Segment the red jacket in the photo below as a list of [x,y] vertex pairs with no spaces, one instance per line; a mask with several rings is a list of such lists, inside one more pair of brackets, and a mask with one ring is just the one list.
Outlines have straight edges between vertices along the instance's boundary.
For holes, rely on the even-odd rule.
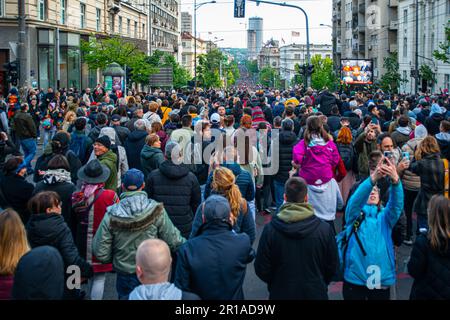
[[11,300],[12,289],[13,285],[13,275],[9,275],[3,276],[5,275],[0,275],[0,300]]

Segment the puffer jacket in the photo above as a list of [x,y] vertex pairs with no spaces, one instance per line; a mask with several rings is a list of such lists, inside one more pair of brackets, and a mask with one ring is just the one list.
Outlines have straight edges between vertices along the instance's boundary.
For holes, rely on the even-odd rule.
[[113,263],[113,268],[117,271],[127,274],[135,274],[135,257],[138,246],[146,239],[160,239],[166,242],[172,251],[176,251],[185,240],[174,226],[168,216],[162,204],[148,198],[147,194],[143,191],[123,192],[120,197],[121,201],[117,204],[108,207],[107,211],[101,223],[93,240],[93,253],[100,262],[105,263]]
[[415,279],[411,290],[410,299],[413,300],[450,300],[450,247],[446,252],[438,253],[431,248],[430,242],[425,235],[419,235],[417,238],[412,251],[410,260],[408,264],[408,272]]
[[[408,169],[407,169],[403,172],[402,181],[404,189],[412,191],[417,191],[419,190],[421,185],[420,181],[420,177],[412,172]],[[410,162],[412,162],[414,158],[414,154],[417,147],[423,139],[415,139],[408,141],[402,148],[402,152],[409,152]]]
[[279,166],[277,174],[274,177],[275,180],[283,182],[287,181],[289,177],[289,172],[292,168],[293,152],[294,145],[295,146],[299,140],[293,131],[289,131],[281,130],[279,137],[279,156],[278,160]]
[[340,156],[337,148],[333,141],[329,141],[322,145],[321,144],[313,145],[311,141],[310,146],[306,146],[305,141],[301,140],[293,149],[293,159],[295,163],[300,165],[299,176],[305,179],[308,185],[321,185],[331,180],[334,176],[334,168],[339,164]]
[[146,188],[147,193],[150,198],[162,203],[169,217],[173,223],[180,231],[184,238],[188,238],[191,231],[194,214],[201,201],[201,197],[200,186],[194,174],[184,165],[177,165],[167,159],[162,163],[158,169],[151,172],[147,179]]
[[397,185],[391,185],[389,199],[386,207],[380,209],[375,205],[367,205],[367,201],[372,190],[373,186],[370,176],[361,184],[349,201],[345,215],[346,221],[345,231],[341,235],[346,234],[348,236],[356,219],[360,216],[361,210],[365,215],[365,219],[361,224],[358,231],[358,235],[367,254],[368,255],[364,256],[358,244],[355,236],[350,237],[347,250],[345,262],[344,277],[345,281],[355,285],[366,286],[369,275],[366,271],[369,266],[374,265],[380,267],[381,286],[385,287],[393,285],[396,280],[396,275],[394,249],[393,241],[391,236],[392,231],[402,212],[404,205],[404,199],[403,190],[400,180]]

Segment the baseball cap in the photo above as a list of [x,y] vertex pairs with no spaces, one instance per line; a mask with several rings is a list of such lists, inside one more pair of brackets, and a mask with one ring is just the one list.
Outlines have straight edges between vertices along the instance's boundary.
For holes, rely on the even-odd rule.
[[121,117],[120,115],[116,114],[114,114],[111,118],[111,120],[115,122],[116,121],[120,121]]
[[143,184],[144,182],[144,176],[143,172],[137,169],[134,168],[127,171],[122,178],[122,182],[125,188],[130,191],[139,189]]
[[220,195],[210,195],[205,202],[204,208],[202,213],[205,222],[210,222],[216,220],[224,222],[229,222],[229,218],[231,210],[228,200],[224,197]]
[[210,121],[213,123],[219,123],[220,121],[220,115],[217,113],[215,113],[211,115]]

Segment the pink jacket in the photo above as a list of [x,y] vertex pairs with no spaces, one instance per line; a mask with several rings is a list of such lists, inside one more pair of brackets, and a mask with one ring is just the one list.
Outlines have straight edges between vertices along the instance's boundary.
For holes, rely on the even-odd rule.
[[339,162],[340,156],[337,148],[334,142],[330,140],[324,145],[317,145],[310,147],[306,146],[304,140],[301,140],[293,149],[293,160],[296,164],[300,165],[299,174],[301,178],[305,179],[308,185],[320,185],[326,183],[332,179],[334,175],[334,169]]

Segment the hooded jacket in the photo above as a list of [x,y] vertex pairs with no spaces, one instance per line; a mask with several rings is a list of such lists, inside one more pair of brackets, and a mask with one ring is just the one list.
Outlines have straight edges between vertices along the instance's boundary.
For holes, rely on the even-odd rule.
[[435,135],[439,133],[440,131],[440,124],[443,119],[444,121],[444,116],[440,113],[433,113],[427,118],[426,119],[424,124],[426,128],[428,131],[429,135]]
[[324,184],[319,186],[311,185],[308,186],[308,201],[314,208],[315,215],[320,218],[324,220],[331,221],[335,220],[335,215],[337,210],[341,210],[344,204],[340,190],[336,180],[332,179],[330,181]]
[[129,300],[199,300],[200,298],[196,295],[192,293],[184,292],[179,289],[173,284],[168,282],[155,284],[147,285],[141,285],[137,287],[131,292],[129,296]]
[[298,143],[298,139],[294,132],[292,131],[281,130],[279,137],[279,155],[278,160],[279,166],[278,171],[274,177],[274,179],[278,181],[283,182],[287,181],[289,177],[289,171],[292,169],[293,151],[294,146]]
[[33,248],[48,245],[56,248],[62,256],[64,262],[65,268],[71,265],[76,265],[80,267],[81,271],[81,276],[88,278],[92,276],[93,271],[91,266],[85,260],[81,258],[74,242],[73,237],[69,228],[63,217],[59,214],[52,214],[43,213],[41,214],[35,214],[31,215],[30,219],[26,226],[28,240],[31,247]]
[[191,231],[194,214],[201,201],[201,195],[200,186],[194,174],[184,165],[177,165],[169,160],[162,162],[159,168],[151,172],[147,179],[146,188],[147,193],[150,198],[162,203],[168,215],[173,223],[180,231],[183,237],[188,238]]
[[338,262],[337,248],[332,229],[330,225],[316,217],[312,205],[304,203],[285,203],[281,208],[277,216],[273,218],[271,222],[265,226],[259,242],[255,263],[255,272],[260,279],[267,283],[269,292],[269,299],[273,300],[282,299],[307,299],[328,300],[327,287],[337,270]]
[[324,142],[323,139],[319,139],[316,144],[314,139],[310,142],[309,146],[306,146],[305,140],[301,140],[293,149],[293,161],[300,165],[299,176],[305,179],[309,185],[320,185],[329,181],[334,177],[334,169],[339,162],[340,156],[337,148],[333,141]]
[[145,138],[148,136],[147,131],[143,130],[135,130],[130,133],[125,143],[125,147],[128,163],[130,169],[134,168],[138,169],[142,171],[140,156],[141,151],[145,144]]
[[160,168],[159,167],[164,160],[164,156],[162,150],[159,148],[152,147],[146,144],[142,150],[140,156],[142,170],[146,178],[153,170]]
[[117,271],[127,274],[135,274],[135,259],[137,248],[145,239],[160,239],[166,242],[173,252],[185,241],[185,240],[171,222],[162,204],[148,198],[146,193],[142,191],[135,191],[122,193],[120,197],[121,201],[109,207],[97,231],[93,240],[93,253],[100,262],[105,263],[113,263],[113,268]]
[[441,152],[441,156],[445,158],[450,161],[450,133],[448,132],[441,132],[437,134],[436,135],[435,137],[439,145]]
[[411,128],[407,126],[408,127],[397,127],[396,129],[391,135],[392,140],[394,141],[397,146],[397,147],[402,148],[404,144],[408,142],[410,139]]
[[100,163],[106,165],[110,170],[110,175],[106,182],[105,183],[105,189],[116,191],[117,190],[118,180],[117,160],[117,156],[113,151],[109,150],[104,154],[102,155],[97,157]]
[[378,266],[380,271],[381,286],[385,287],[393,285],[396,280],[396,272],[393,240],[391,236],[392,231],[402,212],[404,205],[404,197],[403,190],[400,180],[397,185],[391,185],[389,197],[386,207],[379,210],[378,206],[374,205],[368,205],[367,201],[372,190],[373,186],[370,176],[360,185],[354,194],[350,199],[346,209],[345,218],[346,223],[345,232],[348,235],[354,222],[360,215],[362,211],[365,215],[365,219],[361,224],[358,231],[358,235],[367,254],[368,255],[364,256],[354,236],[350,237],[347,250],[345,262],[344,277],[345,281],[355,285],[366,286],[368,277],[367,268],[372,265]]
[[331,115],[331,110],[334,104],[335,105],[336,105],[337,100],[335,96],[328,91],[327,90],[323,92],[322,92],[318,98],[317,101],[318,106],[319,104],[319,109],[323,114],[327,116]]

